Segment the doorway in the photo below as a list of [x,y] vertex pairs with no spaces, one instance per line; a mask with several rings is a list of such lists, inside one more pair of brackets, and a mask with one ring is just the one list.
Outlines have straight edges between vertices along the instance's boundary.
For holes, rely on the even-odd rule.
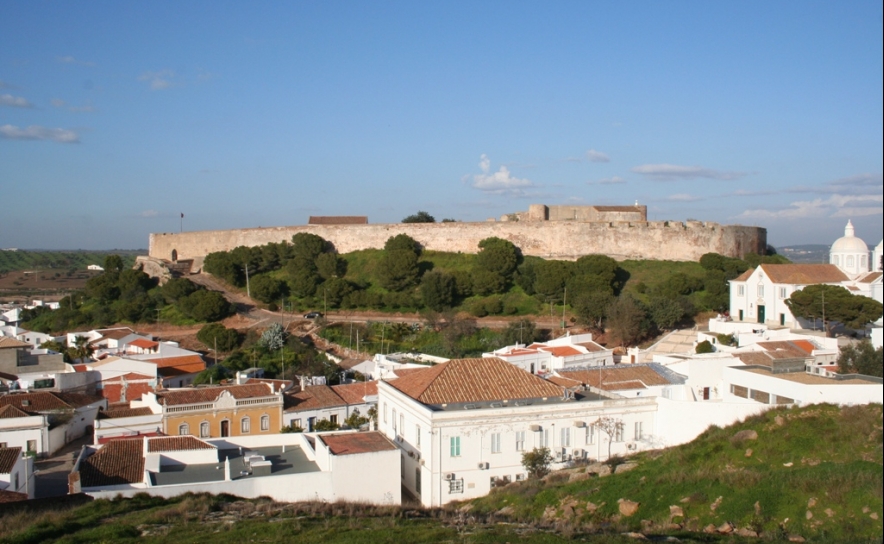
[[765,323],[765,306],[763,305],[759,305],[758,308],[758,323]]
[[220,436],[223,437],[229,437],[230,435],[230,421],[228,420],[222,420],[220,424]]

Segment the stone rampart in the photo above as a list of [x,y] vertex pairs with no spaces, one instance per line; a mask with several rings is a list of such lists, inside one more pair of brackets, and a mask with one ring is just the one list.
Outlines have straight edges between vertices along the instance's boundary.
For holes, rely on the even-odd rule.
[[767,245],[765,228],[731,225],[725,226],[710,222],[615,222],[611,223],[571,221],[527,222],[510,222],[338,225],[312,225],[171,233],[154,233],[150,235],[149,256],[165,260],[194,259],[196,268],[201,266],[203,257],[212,252],[229,250],[239,246],[255,246],[275,242],[290,241],[293,235],[300,232],[313,233],[331,242],[339,253],[383,247],[388,237],[407,233],[429,251],[476,253],[478,242],[484,238],[497,237],[511,241],[526,255],[552,259],[572,260],[588,254],[606,254],[618,260],[633,259],[696,261],[705,253],[712,252],[737,258],[751,252],[763,253]]

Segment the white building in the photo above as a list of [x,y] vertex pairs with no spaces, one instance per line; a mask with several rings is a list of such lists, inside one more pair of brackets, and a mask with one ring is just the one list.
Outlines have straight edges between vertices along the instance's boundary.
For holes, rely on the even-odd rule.
[[[598,392],[567,390],[497,358],[454,360],[392,380],[379,382],[379,430],[396,442],[402,455],[402,485],[425,506],[435,506],[486,495],[492,486],[527,477],[521,462],[523,452],[546,446],[555,456],[554,468],[561,468],[574,459],[590,458],[603,459],[610,455],[620,455],[647,448],[654,443],[656,403],[652,396],[624,399]],[[592,425],[602,417],[610,417],[617,424],[612,437]]]
[[870,258],[868,246],[863,240],[855,236],[855,230],[850,219],[845,228],[844,236],[836,240],[830,248],[830,263],[836,266],[850,278],[853,279],[867,273],[871,270],[870,263]]
[[107,407],[106,399],[78,393],[57,393],[40,391],[27,393],[19,392],[0,395],[0,444],[4,443],[9,446],[21,447],[23,451],[31,452],[41,457],[49,456],[68,443],[87,434],[91,429],[99,410]]
[[337,425],[343,425],[345,420],[357,411],[359,415],[365,417],[369,410],[377,404],[377,381],[372,381],[333,386],[321,385],[308,386],[296,392],[284,396],[285,406],[283,416],[283,425],[313,431],[316,423],[325,420]]
[[884,379],[860,375],[842,375],[826,376],[804,372],[793,372],[777,373],[776,368],[759,365],[748,365],[743,367],[730,367],[724,369],[724,380],[727,386],[726,400],[732,401],[746,399],[762,405],[778,405],[789,404],[802,405],[826,402],[842,405],[884,403]]
[[508,362],[530,373],[542,375],[568,367],[602,366],[614,364],[613,352],[594,342],[592,334],[587,333],[576,335],[568,335],[546,342],[539,342],[528,345],[518,344],[501,348],[489,353],[484,353],[482,357],[496,357]]
[[186,493],[226,493],[245,498],[269,497],[279,502],[321,501],[326,502],[345,501],[393,505],[401,504],[399,454],[397,449],[386,437],[376,432],[356,432],[315,434],[299,433],[232,437],[202,440],[192,436],[150,437],[114,440],[103,445],[84,447],[76,461],[69,479],[71,493],[83,492],[96,498],[130,497],[138,493],[147,493],[154,496],[172,497]]
[[33,458],[22,454],[23,450],[19,447],[6,447],[0,446],[0,491],[22,494],[22,498],[33,499],[35,491],[35,484],[33,466]]

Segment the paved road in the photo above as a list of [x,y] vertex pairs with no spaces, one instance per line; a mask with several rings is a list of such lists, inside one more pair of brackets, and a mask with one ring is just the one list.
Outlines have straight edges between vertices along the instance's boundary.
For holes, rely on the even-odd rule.
[[68,493],[68,476],[73,468],[73,464],[80,452],[83,446],[92,443],[92,435],[87,435],[68,444],[51,457],[35,462],[36,478],[35,498],[41,498],[65,495]]

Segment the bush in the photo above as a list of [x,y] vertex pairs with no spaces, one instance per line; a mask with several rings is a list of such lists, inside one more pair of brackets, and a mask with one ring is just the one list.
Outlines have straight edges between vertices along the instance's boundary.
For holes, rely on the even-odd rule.
[[224,352],[229,352],[239,347],[242,341],[242,335],[234,329],[229,329],[218,323],[211,323],[204,326],[197,334],[197,339],[209,348],[214,350],[217,342],[217,350]]
[[702,342],[698,343],[694,351],[698,354],[714,353],[715,351],[714,347],[707,339]]
[[522,464],[531,478],[542,478],[550,472],[550,468],[553,458],[548,448],[535,448],[522,454]]

